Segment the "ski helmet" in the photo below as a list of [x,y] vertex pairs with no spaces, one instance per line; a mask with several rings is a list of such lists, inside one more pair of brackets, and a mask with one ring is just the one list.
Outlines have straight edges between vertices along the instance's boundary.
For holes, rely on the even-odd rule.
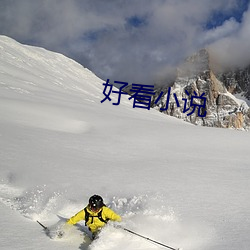
[[91,209],[96,210],[97,210],[103,207],[104,204],[103,201],[102,197],[98,195],[94,195],[90,197],[89,201],[89,205]]

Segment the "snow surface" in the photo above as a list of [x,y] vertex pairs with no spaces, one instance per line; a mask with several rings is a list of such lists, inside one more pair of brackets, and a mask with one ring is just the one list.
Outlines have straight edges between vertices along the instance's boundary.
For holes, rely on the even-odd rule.
[[113,93],[111,102],[99,103],[103,98],[103,81],[85,68],[62,55],[39,48],[22,45],[7,37],[0,36],[0,202],[1,221],[0,249],[41,249],[138,250],[164,249],[162,247],[110,225],[103,229],[98,239],[92,243],[84,233],[84,222],[67,230],[63,239],[50,239],[36,222],[37,219],[53,229],[57,223],[63,223],[57,215],[67,218],[75,214],[87,204],[89,196],[96,193],[102,195],[107,205],[123,217],[122,226],[152,239],[173,247],[180,247],[186,250],[225,250],[250,250],[250,158],[249,154],[250,136],[249,132],[193,126],[175,118],[169,117],[154,110],[132,109],[132,103],[124,95],[119,106],[112,105],[117,96]]

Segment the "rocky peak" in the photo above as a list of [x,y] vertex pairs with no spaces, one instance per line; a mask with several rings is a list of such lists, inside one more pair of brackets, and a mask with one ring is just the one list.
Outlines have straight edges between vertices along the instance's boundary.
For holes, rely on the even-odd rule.
[[[213,71],[208,50],[204,49],[187,58],[183,64],[177,69],[177,76],[171,87],[171,94],[169,100],[169,106],[170,108],[163,112],[169,115],[177,117],[194,124],[206,126],[231,128],[244,129],[248,129],[250,126],[250,110],[246,102],[235,97],[233,94],[249,85],[249,80],[250,74],[249,68],[245,71],[237,71],[218,74]],[[185,104],[190,108],[191,97],[195,95],[195,92],[199,98],[204,92],[204,97],[206,97],[206,107],[199,113],[198,108],[190,115],[186,115],[192,112],[189,111],[183,114],[183,108]],[[166,105],[166,101],[168,97],[167,90],[166,93],[162,99],[158,107],[159,110]],[[201,105],[204,100],[195,97],[195,103]],[[177,96],[180,106],[179,108],[173,95]],[[201,117],[201,112],[206,113],[206,117]],[[244,92],[246,97],[248,92]]]
[[220,73],[217,74],[218,79],[224,83],[228,91],[233,94],[239,94],[243,97],[250,101],[250,65],[244,68],[240,68],[236,69],[228,70],[226,72]]
[[177,77],[184,77],[188,76],[193,77],[191,76],[206,74],[210,67],[209,64],[210,60],[209,59],[209,54],[207,50],[206,49],[202,49],[193,55],[187,58],[183,64],[177,69]]

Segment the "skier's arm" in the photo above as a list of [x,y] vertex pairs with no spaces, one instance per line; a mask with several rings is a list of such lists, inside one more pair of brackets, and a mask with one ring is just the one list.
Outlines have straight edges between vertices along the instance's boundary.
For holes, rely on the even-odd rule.
[[120,222],[122,220],[120,216],[120,215],[117,214],[112,210],[106,207],[105,208],[105,216],[108,220],[109,219],[113,221],[117,221]]
[[67,222],[67,224],[73,225],[80,221],[80,220],[84,220],[85,216],[85,212],[86,211],[82,210],[80,211],[69,219]]

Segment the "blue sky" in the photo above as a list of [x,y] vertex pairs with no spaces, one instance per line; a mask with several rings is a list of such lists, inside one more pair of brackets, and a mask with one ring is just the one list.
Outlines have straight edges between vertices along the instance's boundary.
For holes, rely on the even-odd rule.
[[210,48],[217,60],[224,64],[243,64],[250,63],[249,57],[250,45],[250,19],[249,0],[141,0],[55,0],[34,1],[30,0],[14,1],[0,0],[0,33],[11,37],[23,43],[39,46],[62,53],[76,60],[105,80],[109,78],[115,81],[125,81],[144,84],[165,81],[169,72],[185,58],[203,47]]
[[239,0],[238,3],[237,7],[232,9],[229,13],[224,13],[223,10],[217,10],[212,13],[211,14],[211,18],[207,21],[206,28],[209,29],[215,28],[218,26],[222,26],[225,21],[233,17],[237,22],[241,23],[244,12],[246,12],[248,8],[249,0]]

